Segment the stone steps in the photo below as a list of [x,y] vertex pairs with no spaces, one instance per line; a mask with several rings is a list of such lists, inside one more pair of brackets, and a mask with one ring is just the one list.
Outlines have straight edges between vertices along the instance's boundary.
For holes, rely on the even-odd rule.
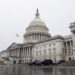
[[67,61],[60,64],[58,65],[65,66],[75,66],[75,60],[70,60],[72,61]]

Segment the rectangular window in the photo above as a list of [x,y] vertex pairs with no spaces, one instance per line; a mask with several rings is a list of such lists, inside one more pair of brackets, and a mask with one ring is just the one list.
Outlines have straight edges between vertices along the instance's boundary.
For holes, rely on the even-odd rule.
[[54,54],[56,54],[56,48],[53,48]]
[[41,50],[39,52],[41,57]]
[[49,54],[51,54],[51,49],[49,49]]
[[36,56],[38,56],[38,51],[36,51]]
[[46,56],[46,50],[44,50],[44,56]]

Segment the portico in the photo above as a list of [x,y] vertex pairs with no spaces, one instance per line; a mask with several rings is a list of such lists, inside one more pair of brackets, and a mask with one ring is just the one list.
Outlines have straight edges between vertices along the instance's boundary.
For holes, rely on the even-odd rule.
[[[32,48],[33,46],[32,45],[28,45],[24,46],[21,44],[19,45],[18,43],[17,46],[18,47],[14,47],[12,48],[13,43],[10,47],[9,49],[8,47],[9,53],[9,58],[11,58],[10,61],[12,59],[13,60],[12,63],[13,63],[15,59],[16,62],[17,63],[28,63],[32,61]],[[17,58],[19,60],[16,61]],[[20,48],[20,45],[22,46]]]

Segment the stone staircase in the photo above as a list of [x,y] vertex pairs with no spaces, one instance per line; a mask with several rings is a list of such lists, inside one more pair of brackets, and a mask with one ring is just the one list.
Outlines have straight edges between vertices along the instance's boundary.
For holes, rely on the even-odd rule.
[[58,65],[62,66],[75,66],[75,60],[71,60],[69,61],[64,62]]

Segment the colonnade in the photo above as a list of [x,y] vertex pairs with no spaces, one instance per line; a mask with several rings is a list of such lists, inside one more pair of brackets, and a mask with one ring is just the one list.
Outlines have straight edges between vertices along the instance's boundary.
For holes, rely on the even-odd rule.
[[31,55],[32,48],[33,47],[30,46],[21,48],[20,47],[20,51],[19,54],[20,52],[19,57],[30,57]]
[[64,51],[65,49],[64,53],[68,55],[70,54],[70,56],[73,52],[73,44],[72,40],[70,41],[66,41],[64,44],[65,48]]
[[32,46],[29,46],[25,47],[21,47],[13,49],[12,48],[9,52],[10,56],[14,58],[19,58],[17,59],[21,60],[21,63],[27,63],[32,61]]
[[[49,35],[45,34],[29,34],[25,36],[25,40],[28,41],[32,41],[32,40],[36,41],[49,38]],[[24,40],[24,42],[25,42],[25,41]]]

